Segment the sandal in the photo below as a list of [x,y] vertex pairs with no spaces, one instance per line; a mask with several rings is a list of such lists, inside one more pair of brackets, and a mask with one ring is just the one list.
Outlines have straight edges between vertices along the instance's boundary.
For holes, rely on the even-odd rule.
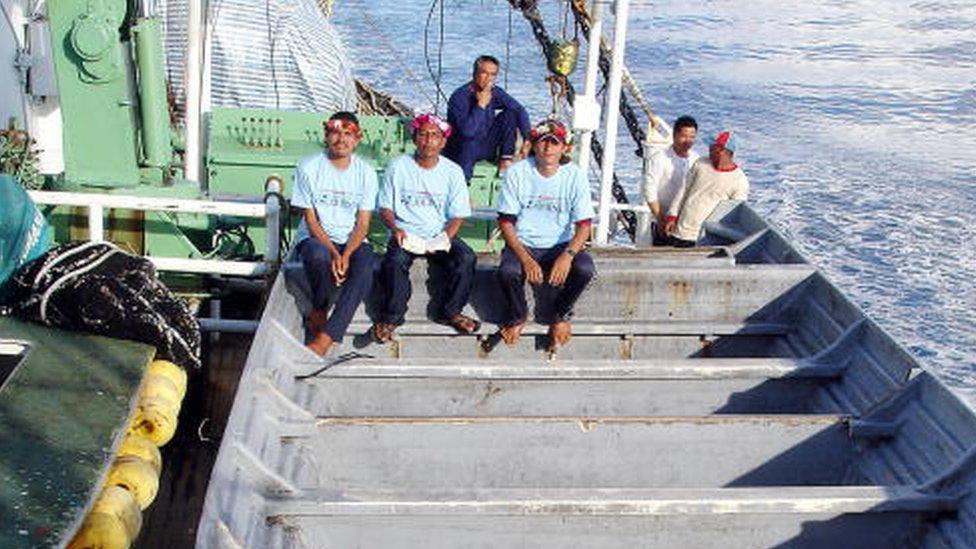
[[372,328],[373,337],[380,343],[386,343],[392,340],[393,334],[396,327],[395,325],[387,323],[375,323]]
[[465,335],[471,334],[476,332],[481,328],[481,323],[477,320],[462,314],[458,314],[451,318],[448,322],[449,325],[454,328],[457,333]]

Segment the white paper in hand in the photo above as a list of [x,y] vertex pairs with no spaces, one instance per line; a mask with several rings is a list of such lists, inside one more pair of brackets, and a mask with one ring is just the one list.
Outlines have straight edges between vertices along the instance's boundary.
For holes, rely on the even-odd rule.
[[401,244],[401,248],[413,254],[422,255],[427,253],[426,246],[426,241],[421,237],[408,233],[407,232]]
[[426,241],[426,247],[427,253],[444,252],[450,251],[451,247],[451,242],[445,232],[441,232],[434,237]]

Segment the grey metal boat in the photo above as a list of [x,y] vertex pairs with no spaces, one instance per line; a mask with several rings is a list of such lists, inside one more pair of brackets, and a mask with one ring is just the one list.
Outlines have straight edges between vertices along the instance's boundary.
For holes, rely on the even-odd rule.
[[[976,416],[745,204],[726,202],[706,222],[706,246],[689,250],[595,248],[599,277],[579,304],[572,342],[552,360],[535,343],[544,331],[532,328],[517,347],[493,346],[491,335],[459,336],[426,318],[425,265],[416,265],[411,314],[393,344],[383,347],[358,338],[339,349],[351,360],[323,362],[302,346],[305,285],[300,265],[286,265],[276,280],[250,354],[212,476],[197,539],[199,547],[973,547],[976,536]],[[471,308],[489,323],[499,315],[493,256],[482,256]],[[350,333],[366,332],[369,305],[360,310]]]

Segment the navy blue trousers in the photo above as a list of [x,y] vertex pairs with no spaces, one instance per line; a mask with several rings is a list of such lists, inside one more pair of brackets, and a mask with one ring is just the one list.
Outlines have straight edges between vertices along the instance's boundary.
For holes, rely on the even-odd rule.
[[378,312],[378,322],[399,325],[403,324],[408,302],[412,293],[412,287],[409,275],[411,265],[417,257],[426,257],[427,261],[436,264],[445,270],[446,283],[442,309],[439,320],[448,320],[461,313],[469,299],[473,285],[477,257],[469,246],[457,237],[451,240],[451,249],[447,252],[441,252],[420,256],[407,252],[399,246],[395,239],[390,240],[380,270],[380,280],[385,294]]
[[[336,343],[341,342],[358,306],[369,293],[373,283],[376,256],[368,242],[364,242],[350,257],[346,280],[342,285],[335,303],[324,330]],[[325,245],[314,238],[307,238],[298,244],[297,248],[310,283],[312,294],[312,306],[316,309],[326,309],[328,305],[328,293],[333,286],[331,274],[331,255]],[[345,244],[337,244],[336,247],[342,254],[345,249]]]
[[518,128],[517,112],[510,109],[505,109],[496,116],[484,139],[466,139],[457,134],[453,136],[449,145],[445,148],[444,155],[462,167],[466,180],[470,181],[472,177],[474,164],[480,160],[494,160],[500,157],[513,157],[515,153],[516,140]]
[[[525,275],[521,262],[513,251],[506,246],[502,251],[497,276],[502,292],[506,299],[509,313],[503,325],[507,326],[525,322],[528,317],[528,307],[525,294]],[[586,251],[580,251],[574,258],[568,275],[562,286],[555,295],[552,310],[556,321],[569,320],[573,313],[573,307],[596,273],[596,268],[591,256]],[[538,248],[526,247],[527,252],[539,263],[545,279],[547,279],[554,263],[568,244],[567,242],[548,248]]]

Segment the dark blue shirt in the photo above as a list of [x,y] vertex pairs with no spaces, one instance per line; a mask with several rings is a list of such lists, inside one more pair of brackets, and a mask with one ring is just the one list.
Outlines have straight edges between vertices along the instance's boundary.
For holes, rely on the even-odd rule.
[[492,87],[492,97],[486,108],[479,108],[470,82],[456,89],[450,98],[448,105],[448,121],[451,125],[454,132],[450,141],[463,140],[473,140],[485,138],[498,112],[507,109],[512,109],[517,113],[518,127],[524,139],[528,139],[531,126],[528,114],[525,108],[500,87],[496,86]]

